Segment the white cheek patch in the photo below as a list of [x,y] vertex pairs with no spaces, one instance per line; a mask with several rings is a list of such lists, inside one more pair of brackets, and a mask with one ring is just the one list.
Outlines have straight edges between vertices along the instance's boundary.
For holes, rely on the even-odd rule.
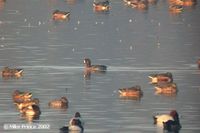
[[84,62],[85,63],[86,63],[85,59]]

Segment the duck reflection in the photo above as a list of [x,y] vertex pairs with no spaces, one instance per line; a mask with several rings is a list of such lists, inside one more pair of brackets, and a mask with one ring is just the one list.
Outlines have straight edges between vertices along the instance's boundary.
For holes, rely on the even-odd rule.
[[21,118],[27,121],[28,122],[33,122],[35,120],[39,120],[40,119],[40,115],[29,115],[21,114]]
[[93,74],[100,75],[106,74],[106,71],[96,71],[84,70],[83,75],[85,80],[90,80],[91,78],[92,73]]

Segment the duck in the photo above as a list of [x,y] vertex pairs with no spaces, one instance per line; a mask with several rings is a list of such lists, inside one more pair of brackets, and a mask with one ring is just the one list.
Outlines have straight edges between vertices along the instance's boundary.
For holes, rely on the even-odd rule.
[[20,103],[28,101],[31,101],[32,95],[32,93],[28,92],[24,92],[17,90],[16,89],[13,93],[13,95],[12,95],[14,103]]
[[169,8],[170,13],[174,14],[178,14],[182,12],[183,10],[183,6],[179,5],[170,5]]
[[67,98],[63,96],[64,97],[62,97],[59,99],[57,99],[50,101],[48,105],[53,108],[67,108],[68,106],[68,99]]
[[155,86],[155,90],[156,94],[173,94],[177,93],[177,87],[176,83],[165,83],[163,84],[158,84]]
[[34,99],[29,100],[31,101],[26,101],[19,103],[15,103],[18,109],[21,110],[24,108],[25,108],[31,105],[38,105],[39,103],[39,99],[38,98],[34,98]]
[[135,86],[127,88],[122,88],[118,90],[119,93],[121,97],[134,97],[139,98],[143,96],[143,91],[142,91],[140,86],[138,85]]
[[164,73],[153,74],[149,76],[148,76],[151,81],[150,82],[151,84],[166,83],[172,83],[173,82],[173,78],[172,73],[168,72]]
[[60,132],[63,133],[67,133],[71,131],[75,131],[79,133],[83,133],[84,129],[83,126],[84,124],[82,118],[81,120],[81,116],[79,112],[76,112],[74,116],[74,117],[71,118],[68,125],[64,126],[61,128],[60,127]]
[[93,4],[93,9],[96,11],[109,11],[110,7],[109,6],[109,1],[107,0],[106,1],[100,2],[98,2],[94,1]]
[[179,117],[179,115],[177,111],[175,110],[171,110],[169,114],[162,114],[153,116],[154,121],[154,125],[155,124],[160,127],[164,128],[164,123],[168,122],[169,121],[174,121],[179,124],[180,124]]
[[146,0],[135,0],[131,2],[130,6],[133,8],[135,8],[141,10],[147,10],[148,8],[148,1]]
[[53,20],[67,20],[69,18],[70,14],[70,12],[61,11],[59,10],[55,10],[52,15]]
[[72,122],[73,119],[79,119],[81,123],[82,127],[84,125],[84,121],[83,121],[80,113],[78,112],[77,112],[73,115],[75,116],[71,118],[69,122],[69,125],[73,125]]
[[40,109],[38,105],[30,105],[26,107],[21,110],[21,113],[25,115],[26,116],[39,116],[41,113]]
[[23,72],[23,69],[18,68],[14,68],[4,67],[2,71],[1,70],[2,76],[3,77],[21,77]]
[[169,0],[169,3],[172,5],[185,6],[193,6],[197,4],[197,0]]
[[126,5],[130,6],[132,4],[130,3],[135,3],[139,1],[137,0],[122,0],[124,1]]
[[106,71],[107,70],[107,66],[103,65],[91,65],[91,60],[88,58],[86,58],[84,59],[85,71],[95,72],[102,71]]

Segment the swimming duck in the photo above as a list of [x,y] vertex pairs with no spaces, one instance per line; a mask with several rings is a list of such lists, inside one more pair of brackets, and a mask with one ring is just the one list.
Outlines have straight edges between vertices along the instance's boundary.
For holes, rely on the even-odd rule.
[[93,9],[96,11],[108,11],[110,7],[109,6],[109,1],[107,0],[106,1],[98,2],[94,1],[93,4]]
[[176,110],[170,110],[172,111],[168,114],[164,114],[158,115],[153,116],[154,120],[154,124],[156,124],[160,127],[164,127],[163,123],[165,123],[170,120],[173,121],[174,121],[180,125],[179,118],[179,116]]
[[2,76],[5,77],[21,77],[23,72],[23,69],[14,68],[4,67],[2,71]]
[[169,3],[172,5],[185,6],[193,6],[197,4],[197,0],[169,0]]
[[140,0],[122,0],[126,3],[125,4],[130,6],[132,4],[130,3],[135,3],[139,1]]
[[132,1],[130,5],[132,8],[136,8],[140,10],[147,10],[148,8],[148,1],[146,0],[136,0]]
[[56,99],[49,102],[49,106],[53,108],[67,108],[68,106],[68,99],[65,97],[61,97],[60,99]]
[[170,5],[169,8],[170,13],[172,13],[177,14],[182,12],[183,10],[183,6],[179,5]]
[[177,93],[177,85],[174,83],[166,83],[164,84],[158,84],[155,86],[155,90],[157,94],[172,94]]
[[84,125],[84,121],[83,121],[80,113],[78,112],[77,111],[74,115],[74,117],[70,119],[69,124],[69,125],[73,125],[72,122],[73,119],[79,119],[81,123],[82,127]]
[[139,98],[144,95],[143,94],[143,93],[140,86],[136,85],[138,86],[134,86],[129,88],[123,88],[118,90],[119,93],[121,97],[134,97]]
[[52,15],[52,18],[55,20],[65,20],[69,18],[70,14],[70,12],[61,11],[57,10],[55,10]]
[[13,93],[12,98],[13,96],[13,101],[16,103],[20,103],[28,101],[30,101],[32,97],[32,93],[28,92],[22,92],[18,90],[15,90]]
[[39,103],[39,99],[38,98],[34,98],[34,99],[29,100],[31,101],[26,101],[19,103],[15,103],[18,109],[21,110],[24,108],[25,108],[31,105],[38,105]]
[[26,116],[37,116],[41,114],[41,113],[40,109],[38,105],[31,105],[27,106],[27,107],[22,109],[21,112]]
[[81,118],[81,116],[79,112],[76,112],[73,118],[70,119],[69,123],[70,124],[61,128],[60,129],[61,133],[68,133],[70,131],[75,131],[79,133],[83,133],[84,130],[83,125],[84,124]]
[[172,73],[168,72],[166,73],[153,74],[149,76],[148,76],[151,80],[150,84],[151,83],[152,84],[165,83],[169,83],[173,82],[173,80]]
[[106,71],[107,70],[107,66],[103,65],[91,65],[91,60],[89,58],[85,58],[84,60],[85,70],[88,71],[94,72],[97,71]]

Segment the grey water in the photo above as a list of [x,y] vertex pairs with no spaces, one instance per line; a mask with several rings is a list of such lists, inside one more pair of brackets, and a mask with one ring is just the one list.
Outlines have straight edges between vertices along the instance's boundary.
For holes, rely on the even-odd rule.
[[[130,8],[124,4],[123,0],[110,0],[110,12],[97,12],[93,11],[92,0],[0,0],[0,66],[1,70],[4,66],[23,68],[24,72],[23,77],[18,79],[14,78],[6,79],[0,77],[0,132],[4,133],[11,132],[27,133],[28,132],[39,132],[54,133],[59,132],[59,128],[67,124],[76,111],[80,112],[85,122],[84,129],[84,133],[117,133],[121,132],[126,133],[161,133],[164,131],[158,128],[154,125],[152,116],[158,113],[169,113],[170,110],[176,109],[180,116],[180,120],[182,127],[179,133],[200,133],[199,123],[200,117],[200,71],[197,66],[196,62],[200,57],[200,2],[193,8],[184,8],[183,12],[179,14],[170,14],[168,10],[168,0],[159,0],[156,5],[149,5],[148,11],[142,11]],[[39,98],[42,113],[39,120],[34,120],[33,123],[47,124],[51,127],[47,129],[24,130],[22,129],[12,130],[6,130],[3,126],[10,123],[28,123],[26,119],[22,118],[13,103],[12,94],[15,89],[23,91],[28,91],[32,92],[34,98]],[[161,73],[163,72],[171,72],[178,87],[178,94],[173,96],[159,95],[154,94],[154,88],[149,82],[148,75],[154,73]],[[140,85],[145,95],[140,100],[126,99],[120,98],[118,92],[119,88],[135,86],[133,85]],[[86,57],[90,58],[93,64],[100,64],[107,65],[108,69],[106,73],[93,73],[86,79],[83,74],[83,59]],[[48,108],[48,102],[66,95],[69,101],[69,106],[67,110]],[[57,9],[70,12],[70,19],[65,21],[56,21],[52,20],[52,12]]]

